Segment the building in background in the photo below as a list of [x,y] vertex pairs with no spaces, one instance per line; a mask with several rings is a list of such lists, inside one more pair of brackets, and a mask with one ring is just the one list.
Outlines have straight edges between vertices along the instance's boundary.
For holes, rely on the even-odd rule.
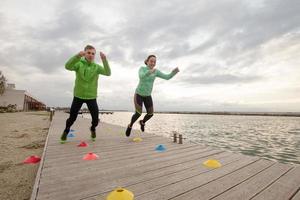
[[38,100],[38,99],[34,97],[26,91],[24,90],[19,90],[15,89],[15,84],[7,84],[7,87],[2,95],[0,95],[0,107],[6,107],[9,105],[16,105],[16,109],[19,110],[23,111],[38,110],[44,110],[46,109],[46,105],[42,102]]

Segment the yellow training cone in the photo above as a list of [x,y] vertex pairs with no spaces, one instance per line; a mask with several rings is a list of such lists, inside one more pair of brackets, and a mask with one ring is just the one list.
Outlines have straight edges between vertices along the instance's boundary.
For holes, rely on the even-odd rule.
[[208,160],[204,162],[203,165],[210,168],[218,168],[222,166],[220,162],[216,160]]
[[118,188],[113,191],[107,196],[106,200],[134,200],[134,196],[133,193],[123,188]]
[[134,140],[132,141],[137,142],[141,142],[143,139],[139,137],[137,137],[132,139]]

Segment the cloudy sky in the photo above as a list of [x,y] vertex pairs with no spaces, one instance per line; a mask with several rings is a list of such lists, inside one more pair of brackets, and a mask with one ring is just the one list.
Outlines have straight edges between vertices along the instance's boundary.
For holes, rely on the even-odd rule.
[[218,1],[202,0],[159,0],[148,1],[144,0],[108,1],[91,0],[87,1],[65,0],[40,1],[36,0],[19,1],[15,0],[1,0],[0,13],[0,68],[10,83],[15,83],[18,89],[24,89],[50,106],[69,106],[72,100],[72,95],[75,73],[65,70],[64,65],[69,58],[83,49],[86,44],[93,44],[97,50],[96,62],[101,62],[98,54],[100,50],[106,53],[112,69],[112,77],[99,77],[98,98],[100,108],[109,109],[124,109],[133,110],[133,95],[138,82],[138,70],[149,53],[157,55],[157,68],[164,72],[169,72],[177,66],[182,71],[169,81],[156,79],[152,96],[156,110],[167,111],[300,111],[300,4],[298,0],[222,0]]

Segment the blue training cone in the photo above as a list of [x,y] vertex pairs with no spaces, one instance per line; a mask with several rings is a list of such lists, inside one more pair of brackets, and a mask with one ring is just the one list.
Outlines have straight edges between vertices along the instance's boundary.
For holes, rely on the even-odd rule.
[[160,144],[156,146],[158,147],[155,148],[156,151],[161,152],[166,151],[166,147],[164,145]]
[[70,133],[66,136],[69,138],[72,138],[76,136],[72,133]]

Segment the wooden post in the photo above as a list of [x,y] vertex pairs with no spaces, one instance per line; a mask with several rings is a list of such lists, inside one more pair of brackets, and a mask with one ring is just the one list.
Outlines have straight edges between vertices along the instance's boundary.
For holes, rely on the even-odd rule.
[[174,133],[173,136],[173,142],[176,143],[177,143],[177,133]]
[[183,134],[179,134],[179,144],[183,144],[182,139],[183,141],[182,135]]
[[52,121],[53,115],[53,111],[50,111],[50,121]]
[[52,109],[50,109],[50,121],[52,121],[55,111]]

